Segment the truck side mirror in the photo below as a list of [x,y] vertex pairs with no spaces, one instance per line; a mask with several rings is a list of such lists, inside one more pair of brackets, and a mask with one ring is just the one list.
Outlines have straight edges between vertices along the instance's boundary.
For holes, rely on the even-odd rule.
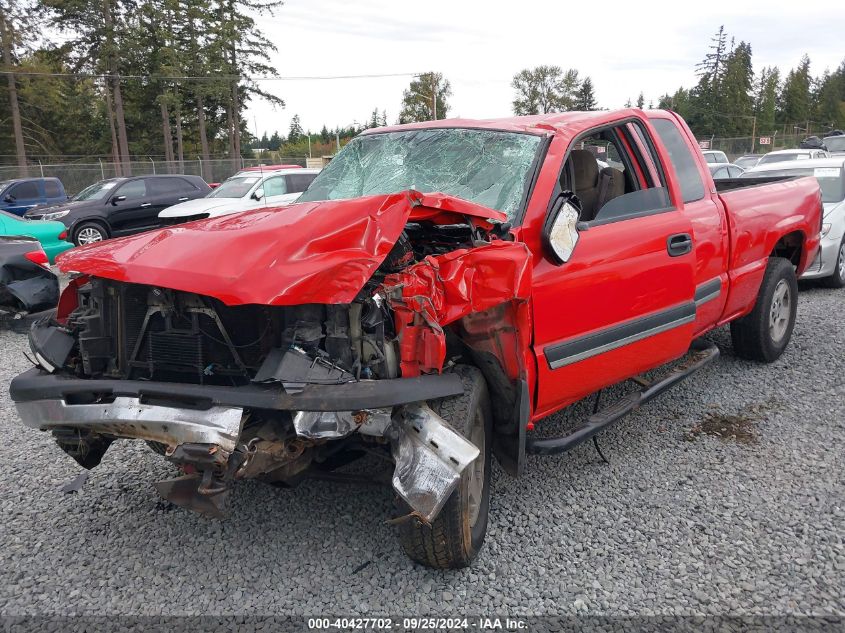
[[6,195],[4,198],[4,202],[10,203],[14,203],[16,200],[16,198],[14,196],[10,195]]
[[549,255],[556,264],[563,264],[569,260],[578,242],[579,234],[577,227],[581,212],[580,202],[573,192],[563,192],[555,201],[544,225],[542,235],[543,243]]
[[263,188],[258,188],[260,189],[255,190],[251,196],[251,198],[257,201],[260,201],[264,196],[264,192]]
[[115,205],[120,202],[122,202],[126,200],[126,196],[114,196],[111,201],[113,205]]

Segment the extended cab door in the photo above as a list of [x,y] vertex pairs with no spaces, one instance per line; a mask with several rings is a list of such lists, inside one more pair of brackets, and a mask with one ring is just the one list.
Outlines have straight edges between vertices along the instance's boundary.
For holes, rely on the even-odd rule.
[[729,231],[726,213],[716,194],[715,186],[703,157],[695,147],[696,142],[691,132],[677,115],[667,112],[656,111],[649,114],[650,121],[660,141],[668,154],[670,163],[668,167],[679,187],[683,212],[691,222],[695,256],[695,270],[694,274],[696,311],[695,335],[699,334],[713,327],[720,319],[727,301],[728,289]]
[[691,343],[695,318],[694,281],[695,260],[691,221],[678,208],[678,190],[668,179],[665,152],[657,148],[649,125],[638,119],[630,119],[581,134],[570,147],[560,175],[560,189],[574,191],[583,205],[578,241],[570,260],[557,266],[545,254],[534,270],[533,313],[538,386],[535,417],[546,415],[595,391],[665,363],[684,354]]

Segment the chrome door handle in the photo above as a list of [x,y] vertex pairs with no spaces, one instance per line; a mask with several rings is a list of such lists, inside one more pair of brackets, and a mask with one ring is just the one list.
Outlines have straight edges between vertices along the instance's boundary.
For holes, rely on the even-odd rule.
[[144,203],[140,205],[140,208],[147,208],[152,206],[151,203]]
[[190,198],[186,197],[181,197],[177,199],[179,202],[186,201]]

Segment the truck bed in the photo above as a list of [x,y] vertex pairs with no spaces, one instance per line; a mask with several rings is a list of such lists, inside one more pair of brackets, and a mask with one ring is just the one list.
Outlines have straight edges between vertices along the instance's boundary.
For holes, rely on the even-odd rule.
[[714,180],[717,192],[722,193],[722,192],[759,186],[787,180],[792,180],[798,178],[798,176],[758,176],[752,177],[735,178]]

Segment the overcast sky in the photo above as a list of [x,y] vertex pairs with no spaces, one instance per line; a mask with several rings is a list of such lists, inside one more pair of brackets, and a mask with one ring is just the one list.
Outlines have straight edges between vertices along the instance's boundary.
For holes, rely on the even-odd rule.
[[[694,66],[706,53],[710,38],[722,23],[731,38],[751,42],[755,72],[765,65],[778,65],[784,73],[797,64],[804,52],[810,55],[813,75],[837,67],[844,57],[845,4],[832,0],[742,0],[711,2],[668,2],[660,0],[547,1],[521,0],[516,2],[451,0],[408,2],[381,0],[287,0],[272,18],[259,17],[259,25],[278,48],[272,59],[281,76],[308,76],[442,72],[453,86],[450,117],[487,118],[511,115],[513,93],[509,81],[519,69],[544,64],[573,68],[593,79],[600,107],[617,108],[643,91],[647,102],[678,88],[695,84]],[[264,102],[252,101],[248,112],[250,130],[287,133],[291,117],[298,113],[304,128],[317,132],[324,123],[330,127],[366,121],[374,108],[387,109],[388,122],[395,123],[410,76],[351,80],[263,82],[262,87],[286,100],[285,109],[275,109]]]

